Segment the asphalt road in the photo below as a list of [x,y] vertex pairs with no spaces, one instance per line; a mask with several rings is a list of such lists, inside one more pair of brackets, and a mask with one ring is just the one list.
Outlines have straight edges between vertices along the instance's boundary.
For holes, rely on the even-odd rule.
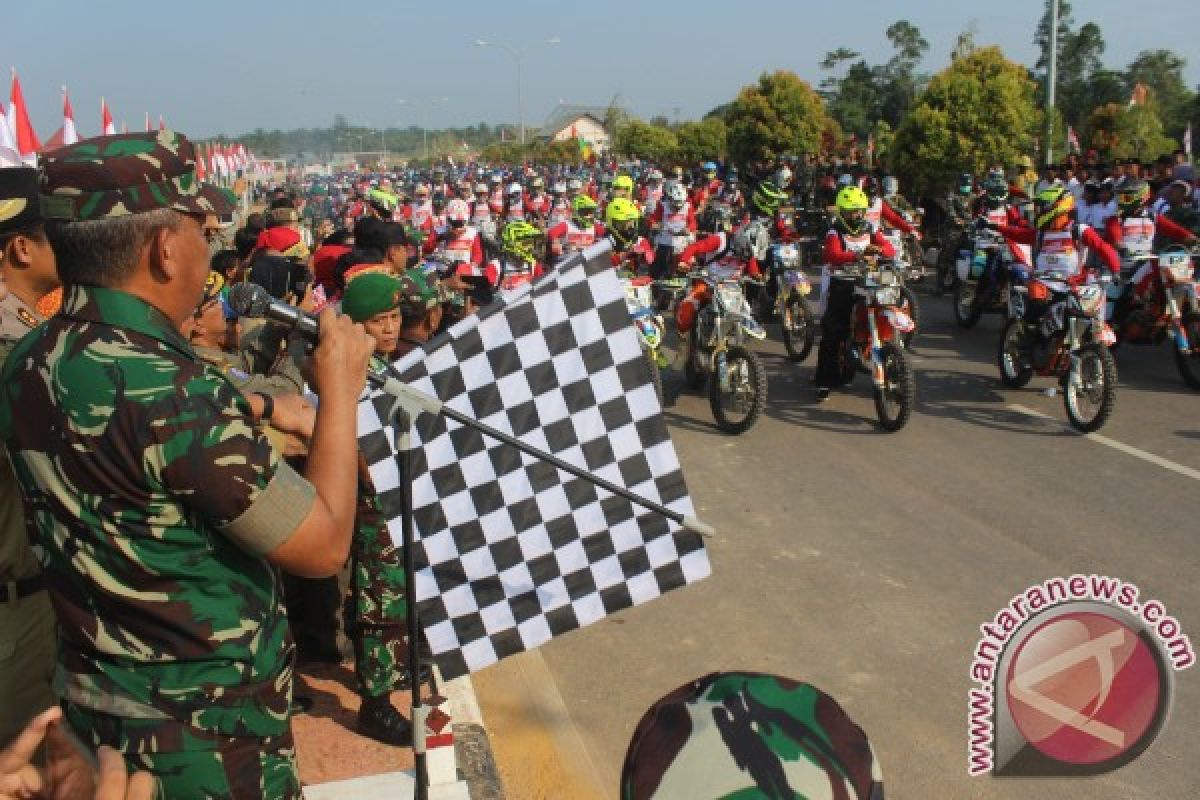
[[[915,345],[919,407],[905,430],[888,436],[877,429],[866,375],[818,406],[810,382],[815,364],[791,365],[776,340],[757,345],[770,374],[768,411],[753,430],[738,438],[715,430],[705,397],[686,392],[679,377],[667,377],[667,415],[700,516],[719,530],[709,544],[712,578],[552,642],[539,650],[569,719],[545,735],[580,740],[600,782],[614,798],[625,749],[637,720],[655,699],[689,680],[715,670],[756,670],[807,680],[833,695],[868,733],[882,765],[889,798],[1182,798],[1195,796],[1200,777],[1195,736],[1200,732],[1200,669],[1178,673],[1175,703],[1167,727],[1149,752],[1116,772],[1088,779],[971,779],[966,772],[966,715],[969,662],[983,624],[1025,587],[1055,576],[1094,573],[1120,577],[1161,600],[1200,647],[1200,544],[1197,540],[1198,479],[1066,430],[1061,397],[1045,397],[1050,379],[1036,378],[1026,390],[1007,390],[998,382],[994,352],[1002,320],[987,316],[973,332],[955,330],[947,300],[923,295],[924,327]],[[1195,471],[1200,469],[1200,395],[1183,386],[1166,345],[1120,350],[1118,404],[1103,436]],[[493,679],[480,691],[485,717],[505,683]]]

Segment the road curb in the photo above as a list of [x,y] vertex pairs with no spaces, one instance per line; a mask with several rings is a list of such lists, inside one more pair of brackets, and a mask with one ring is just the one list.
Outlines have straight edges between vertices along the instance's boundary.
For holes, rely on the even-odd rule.
[[452,722],[456,763],[460,779],[466,783],[471,800],[504,800],[505,796],[486,729],[469,674],[450,681],[442,682],[439,678],[438,685],[442,693],[447,699],[447,706]]

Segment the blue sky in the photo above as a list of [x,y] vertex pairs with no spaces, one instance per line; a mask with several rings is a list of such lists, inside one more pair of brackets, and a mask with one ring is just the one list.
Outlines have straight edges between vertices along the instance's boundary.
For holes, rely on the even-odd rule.
[[[522,58],[526,125],[538,125],[560,102],[605,105],[616,95],[635,115],[693,118],[728,100],[765,70],[790,68],[815,85],[823,76],[817,65],[827,51],[844,44],[876,64],[891,55],[884,29],[901,17],[917,25],[932,45],[922,69],[933,73],[944,67],[957,34],[972,25],[981,44],[999,44],[1013,60],[1033,64],[1032,32],[1043,9],[1043,0],[889,2],[885,0],[712,3],[682,0],[577,2],[539,0],[330,2],[251,0],[207,0],[201,4],[159,0],[90,0],[86,2],[21,2],[6,9],[0,63],[17,67],[38,134],[47,137],[61,124],[60,85],[67,84],[82,134],[98,133],[100,96],[106,97],[118,123],[140,130],[145,111],[196,137],[252,130],[330,125],[336,113],[365,126],[458,125],[517,121],[517,84],[515,60],[502,50],[471,45],[480,38],[515,46],[532,45]],[[1200,81],[1200,55],[1191,47],[1200,24],[1200,4],[1192,0],[1074,0],[1075,22],[1096,21],[1107,39],[1106,65],[1121,69],[1143,49],[1169,48],[1190,59],[1184,76],[1193,87]],[[533,44],[554,37],[562,41],[554,46]]]

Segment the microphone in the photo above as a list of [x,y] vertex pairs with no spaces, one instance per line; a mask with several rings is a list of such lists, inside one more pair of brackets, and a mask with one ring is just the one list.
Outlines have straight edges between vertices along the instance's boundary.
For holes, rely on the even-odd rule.
[[296,307],[275,299],[267,290],[256,284],[244,282],[235,285],[229,290],[228,299],[230,307],[240,316],[266,319],[280,324],[315,344],[318,338],[319,324],[316,318]]

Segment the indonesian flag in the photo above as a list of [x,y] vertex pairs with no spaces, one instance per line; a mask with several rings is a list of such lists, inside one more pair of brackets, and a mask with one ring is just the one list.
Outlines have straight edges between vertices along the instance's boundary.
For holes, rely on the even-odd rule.
[[101,101],[102,125],[102,135],[107,136],[116,135],[116,130],[110,110],[107,105],[105,100],[102,96]]
[[0,101],[0,168],[13,167],[18,167],[22,165],[20,155],[17,149],[15,140],[8,122],[8,116],[5,112],[4,102]]
[[160,131],[166,130],[166,125],[163,116],[159,114],[159,118],[158,122]]
[[1081,153],[1080,143],[1077,136],[1077,135],[1072,126],[1068,126],[1067,133],[1067,149],[1068,153]]
[[207,172],[203,152],[202,145],[196,145],[195,151],[196,159],[196,164],[195,171],[197,180],[203,181],[207,179]]
[[66,87],[63,87],[64,109],[64,120],[62,132],[62,142],[64,146],[73,144],[79,140],[78,134],[74,118],[73,109],[71,105]]
[[14,137],[17,149],[23,163],[36,167],[37,151],[41,149],[41,144],[30,121],[22,90],[15,69],[12,72],[12,81],[10,97],[10,106],[8,110],[8,123]]

